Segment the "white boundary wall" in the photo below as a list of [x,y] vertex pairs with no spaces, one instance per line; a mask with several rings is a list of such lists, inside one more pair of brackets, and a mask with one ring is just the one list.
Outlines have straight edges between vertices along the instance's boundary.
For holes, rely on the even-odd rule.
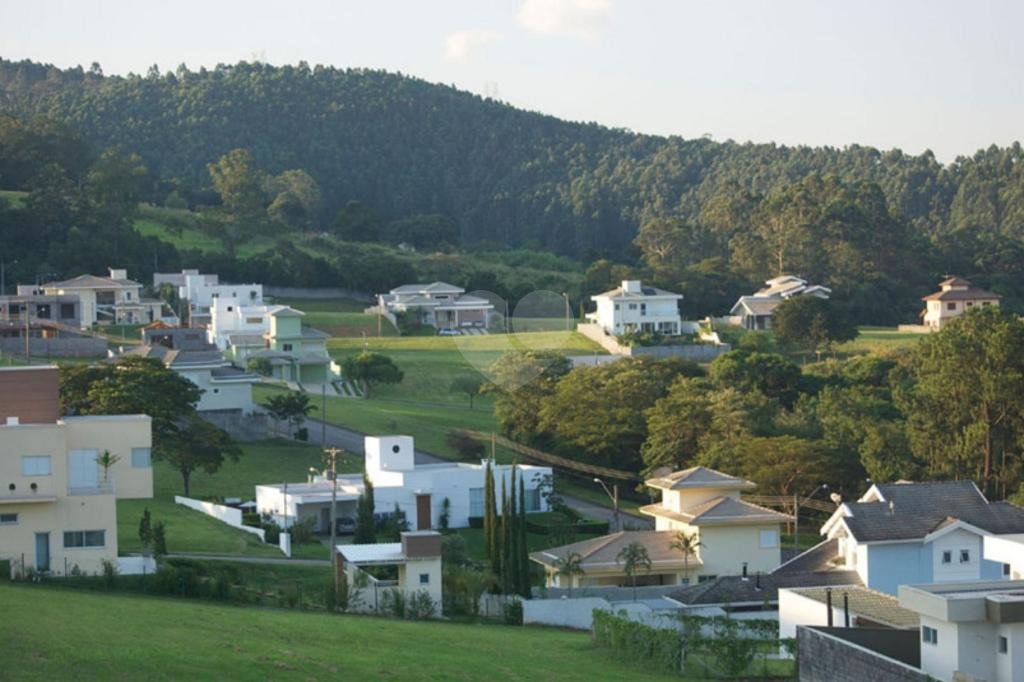
[[265,531],[261,528],[257,528],[242,524],[242,510],[181,496],[175,496],[175,503],[182,505],[210,516],[230,526],[258,536],[262,542],[266,542],[265,537]]

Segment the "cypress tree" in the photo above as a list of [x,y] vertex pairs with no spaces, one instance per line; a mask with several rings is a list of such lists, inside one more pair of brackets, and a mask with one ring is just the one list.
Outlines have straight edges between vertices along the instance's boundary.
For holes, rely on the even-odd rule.
[[510,497],[509,504],[509,520],[508,527],[510,536],[509,543],[509,556],[507,564],[508,582],[508,593],[518,593],[520,584],[519,570],[520,566],[520,541],[518,529],[518,511],[516,485],[517,467],[513,465],[511,472]]
[[495,487],[492,467],[490,459],[485,466],[484,505],[484,517],[483,522],[485,553],[487,558],[491,565],[493,571],[497,572],[498,555],[496,537],[497,527],[495,497]]
[[519,483],[519,496],[520,510],[517,525],[520,551],[519,556],[520,563],[518,573],[520,581],[519,588],[519,594],[525,597],[530,597],[530,572],[529,553],[527,541],[525,488],[524,476],[520,474]]
[[356,526],[353,540],[354,544],[371,544],[376,541],[374,516],[375,506],[373,485],[364,471],[364,492],[358,497],[356,513]]
[[498,568],[496,572],[499,577],[502,588],[502,592],[506,594],[509,592],[509,568],[511,549],[510,543],[511,537],[509,503],[504,476],[502,476],[502,512],[501,516],[499,545],[500,547],[500,559]]

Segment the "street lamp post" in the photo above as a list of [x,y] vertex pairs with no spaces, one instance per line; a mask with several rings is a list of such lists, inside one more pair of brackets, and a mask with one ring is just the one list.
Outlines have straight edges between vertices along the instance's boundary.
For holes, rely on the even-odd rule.
[[565,301],[565,326],[567,331],[571,331],[570,318],[571,312],[569,295],[563,291],[562,296]]
[[[799,510],[801,503],[798,495],[794,494],[794,548],[799,550]],[[810,494],[805,497],[803,501],[806,502],[812,498],[817,493],[821,490],[829,488],[828,484],[823,483],[814,489]]]
[[618,484],[613,484],[611,491],[602,479],[596,477],[592,480],[600,485],[613,502],[613,508],[615,531],[617,532],[621,530],[619,511],[619,489]]
[[334,581],[334,602],[333,604],[335,611],[337,607],[337,597],[340,590],[336,556],[336,493],[337,489],[336,476],[336,464],[337,458],[343,451],[335,447],[323,450],[330,460],[330,476],[332,484],[330,528],[330,555]]

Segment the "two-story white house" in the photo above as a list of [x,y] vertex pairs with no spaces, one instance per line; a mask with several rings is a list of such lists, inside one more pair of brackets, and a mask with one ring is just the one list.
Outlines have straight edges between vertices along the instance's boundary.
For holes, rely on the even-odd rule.
[[[793,520],[791,516],[740,500],[740,492],[756,488],[755,483],[704,467],[694,467],[647,480],[644,485],[662,492],[662,502],[641,507],[640,513],[654,517],[655,531],[622,531],[597,538],[532,553],[530,559],[544,567],[548,587],[577,587],[607,585],[626,585],[632,582],[618,558],[619,553],[633,542],[644,546],[652,562],[651,569],[638,575],[637,585],[685,585],[695,581],[703,582],[725,576],[770,571],[780,565],[781,557],[781,525]],[[584,575],[571,577],[558,574],[561,563],[572,554],[579,554]],[[699,544],[691,556],[672,546],[680,530]]]
[[958,277],[950,277],[940,283],[940,290],[921,299],[925,302],[925,307],[920,314],[923,324],[937,331],[953,319],[973,309],[991,306],[999,306],[1001,295],[971,286],[968,280]]
[[230,300],[235,306],[255,306],[263,304],[263,285],[255,283],[241,284],[221,284],[217,274],[201,273],[196,269],[186,269],[179,273],[154,273],[154,287],[158,288],[164,283],[174,285],[180,299],[188,302],[189,326],[202,327],[210,322],[212,306],[217,299]]
[[782,275],[765,281],[765,286],[751,295],[740,297],[730,311],[730,315],[737,318],[738,324],[748,330],[766,330],[771,328],[771,321],[775,310],[783,301],[799,296],[812,296],[827,300],[831,294],[831,289],[821,285],[814,285],[802,278],[792,275]]
[[1011,536],[1024,532],[1024,510],[1006,502],[989,502],[971,480],[938,482],[874,484],[857,502],[842,503],[820,530],[827,540],[777,569],[783,572],[812,558],[837,570],[854,570],[864,586],[895,596],[900,585],[1001,579],[1009,574],[1006,564],[984,558],[983,543],[985,536]]
[[596,311],[586,315],[587,320],[600,327],[606,334],[614,336],[630,333],[657,333],[665,335],[677,335],[681,334],[682,324],[678,304],[684,295],[649,286],[643,286],[640,280],[624,280],[620,287],[590,297],[596,303]]
[[[374,488],[375,514],[392,514],[396,504],[414,530],[427,530],[440,527],[440,519],[447,499],[450,528],[469,527],[471,518],[483,518],[486,463],[448,462],[416,465],[413,438],[408,436],[366,436],[365,441],[365,471]],[[281,527],[288,527],[298,519],[313,518],[318,531],[327,532],[330,527],[330,510],[333,482],[323,475],[317,475],[304,482],[269,484],[256,487],[257,510],[262,514],[270,514]],[[525,507],[527,512],[547,511],[547,502],[541,493],[546,480],[552,475],[550,467],[516,465],[517,477],[521,475],[525,488]],[[364,490],[363,475],[339,475],[337,479],[336,520],[356,518],[356,503]],[[493,470],[499,509],[502,484],[510,489],[513,466],[494,465]]]

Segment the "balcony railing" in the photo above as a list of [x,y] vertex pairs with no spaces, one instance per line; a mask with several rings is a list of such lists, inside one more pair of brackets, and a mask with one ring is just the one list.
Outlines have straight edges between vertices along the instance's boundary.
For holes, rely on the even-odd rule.
[[113,479],[106,481],[100,481],[94,484],[80,485],[73,485],[69,484],[68,489],[68,495],[76,496],[79,495],[95,495],[114,494],[115,488]]

